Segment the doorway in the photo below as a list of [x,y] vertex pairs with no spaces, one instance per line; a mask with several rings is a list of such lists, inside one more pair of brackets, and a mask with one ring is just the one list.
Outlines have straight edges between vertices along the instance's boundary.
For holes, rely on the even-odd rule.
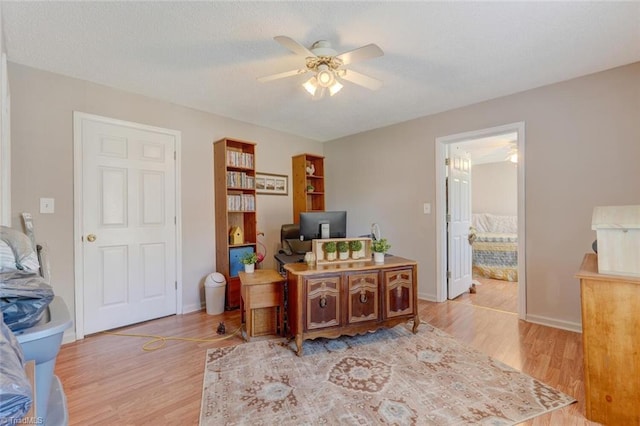
[[74,197],[76,338],[82,339],[85,335],[181,312],[180,207],[179,162],[180,132],[82,113],[74,112]]
[[[501,135],[513,135],[515,142],[511,145],[493,154],[499,156],[504,160],[507,154],[517,150],[517,214],[514,219],[517,223],[517,242],[513,243],[517,248],[517,311],[519,318],[524,319],[526,315],[526,276],[525,253],[524,176],[524,122],[519,122],[501,126],[453,135],[442,137],[436,139],[436,192],[437,206],[436,213],[437,241],[436,258],[437,278],[436,297],[439,302],[447,300],[449,262],[448,247],[448,229],[447,168],[446,162],[450,152],[456,147],[465,146],[461,144],[470,141],[477,141],[479,146],[483,147],[485,152],[491,151],[488,141],[492,140]],[[483,146],[482,141],[488,142]],[[480,286],[476,283],[476,290]]]

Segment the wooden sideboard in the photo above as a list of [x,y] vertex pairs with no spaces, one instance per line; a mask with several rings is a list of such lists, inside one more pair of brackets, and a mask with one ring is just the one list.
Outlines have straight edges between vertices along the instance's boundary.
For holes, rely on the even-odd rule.
[[334,338],[344,335],[354,335],[376,330],[382,327],[390,327],[412,320],[414,334],[420,322],[417,310],[417,263],[413,261],[393,256],[387,256],[384,264],[377,264],[370,260],[353,261],[349,263],[308,265],[301,263],[291,263],[284,266],[287,273],[287,303],[288,333],[295,338],[298,356],[303,354],[303,340],[321,337]]
[[609,425],[640,425],[640,277],[599,274],[597,255],[589,253],[584,257],[580,270],[575,276],[580,279],[581,296],[586,410],[586,417],[590,420]]

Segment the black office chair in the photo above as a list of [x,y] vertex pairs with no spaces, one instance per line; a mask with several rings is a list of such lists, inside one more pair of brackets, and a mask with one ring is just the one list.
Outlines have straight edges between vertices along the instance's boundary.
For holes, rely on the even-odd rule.
[[307,252],[312,250],[311,244],[311,240],[300,241],[300,228],[298,224],[286,224],[281,226],[281,252],[289,256],[294,255],[303,255]]

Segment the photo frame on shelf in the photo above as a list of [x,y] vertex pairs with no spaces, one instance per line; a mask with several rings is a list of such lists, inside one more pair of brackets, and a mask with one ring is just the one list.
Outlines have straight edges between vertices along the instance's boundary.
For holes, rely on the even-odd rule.
[[285,175],[257,172],[255,178],[256,193],[260,194],[279,195],[288,195],[288,176]]

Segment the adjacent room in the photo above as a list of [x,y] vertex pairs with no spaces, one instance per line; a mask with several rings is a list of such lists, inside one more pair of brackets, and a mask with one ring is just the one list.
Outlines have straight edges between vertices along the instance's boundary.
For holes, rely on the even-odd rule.
[[640,372],[640,167],[640,2],[327,2],[34,1],[0,3],[0,307],[3,321],[0,336],[0,422],[59,425],[382,424],[449,425],[458,424],[639,424]]

